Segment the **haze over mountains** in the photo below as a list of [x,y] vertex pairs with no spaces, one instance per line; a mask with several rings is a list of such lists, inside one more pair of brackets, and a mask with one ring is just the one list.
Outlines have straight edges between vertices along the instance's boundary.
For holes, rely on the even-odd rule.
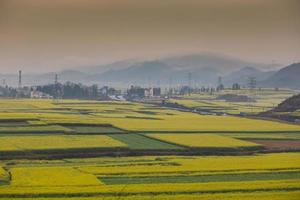
[[[23,71],[23,85],[36,85],[53,83],[55,74],[58,74],[60,83],[68,81],[74,82],[78,82],[86,84],[95,84],[117,86],[141,85],[144,86],[169,86],[188,85],[189,73],[191,77],[192,86],[215,86],[220,75],[225,85],[230,86],[234,83],[238,83],[245,87],[248,77],[255,77],[259,86],[274,87],[284,87],[296,89],[300,89],[300,81],[298,80],[300,76],[300,64],[294,64],[278,71],[267,71],[271,65],[248,62],[226,56],[211,54],[203,54],[199,55],[195,54],[192,55],[176,56],[152,60],[128,60],[120,61],[106,65],[92,66],[84,66],[75,70],[65,70],[60,72],[56,72],[40,74],[27,74]],[[0,74],[0,79],[6,79],[6,83],[11,86],[17,86],[17,74]]]

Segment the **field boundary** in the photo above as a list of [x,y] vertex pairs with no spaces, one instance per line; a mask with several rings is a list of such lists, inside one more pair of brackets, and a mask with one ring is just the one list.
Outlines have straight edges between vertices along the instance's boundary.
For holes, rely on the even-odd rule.
[[279,192],[284,191],[282,192],[295,191],[300,191],[300,187],[291,187],[287,188],[265,188],[259,189],[245,189],[211,190],[206,190],[200,191],[202,190],[194,191],[179,191],[175,192],[171,191],[161,192],[118,192],[120,193],[114,192],[97,192],[75,193],[44,193],[36,194],[38,193],[16,194],[0,194],[0,198],[44,198],[49,198],[54,197],[58,198],[71,197],[88,197],[107,196],[105,197],[111,196],[118,197],[134,196],[138,195],[141,196],[145,196],[170,195],[191,194],[216,194],[237,193],[242,193],[263,192]]

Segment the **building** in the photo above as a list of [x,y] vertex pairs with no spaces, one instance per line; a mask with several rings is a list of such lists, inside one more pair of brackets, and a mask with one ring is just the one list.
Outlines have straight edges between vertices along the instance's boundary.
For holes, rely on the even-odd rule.
[[145,92],[144,96],[147,98],[156,97],[160,97],[161,95],[161,88],[145,88]]
[[131,86],[130,89],[127,90],[127,97],[130,99],[138,99],[147,98],[160,97],[161,95],[161,88],[144,88],[137,86]]
[[53,96],[50,95],[39,91],[33,90],[35,91],[31,91],[30,94],[30,98],[41,99],[53,99]]
[[131,86],[130,89],[127,90],[127,97],[130,99],[140,98],[144,98],[145,96],[145,89],[138,86]]

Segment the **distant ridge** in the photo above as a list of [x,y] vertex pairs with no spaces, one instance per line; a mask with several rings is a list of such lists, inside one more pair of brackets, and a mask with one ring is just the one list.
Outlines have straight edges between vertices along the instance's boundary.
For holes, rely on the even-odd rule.
[[265,87],[274,87],[287,88],[300,90],[300,63],[295,63],[281,69],[265,80],[259,83],[261,85]]
[[[136,85],[147,86],[151,85],[162,86],[176,86],[188,84],[188,75],[190,72],[192,86],[216,86],[218,81],[218,77],[221,76],[226,87],[230,87],[234,83],[238,83],[243,86],[247,86],[247,78],[251,76],[256,78],[258,87],[275,87],[296,89],[300,89],[300,64],[296,63],[286,67],[278,71],[262,71],[268,68],[268,65],[247,62],[242,60],[225,56],[213,54],[194,54],[189,55],[168,57],[154,60],[143,61],[137,60],[127,60],[115,62],[107,65],[91,66],[84,66],[75,70],[64,70],[64,71],[39,74],[23,74],[23,85],[37,85],[54,83],[54,76],[57,73],[60,82],[65,82],[69,81],[78,83],[89,84],[93,84],[128,87],[128,85]],[[17,86],[17,74],[0,74],[0,79],[5,79],[9,86]]]
[[269,77],[275,73],[275,71],[263,71],[256,68],[247,66],[239,70],[235,71],[228,75],[224,77],[224,84],[228,86],[233,85],[231,84],[237,83],[243,86],[247,86],[247,82],[249,77],[255,77],[257,81],[262,81]]

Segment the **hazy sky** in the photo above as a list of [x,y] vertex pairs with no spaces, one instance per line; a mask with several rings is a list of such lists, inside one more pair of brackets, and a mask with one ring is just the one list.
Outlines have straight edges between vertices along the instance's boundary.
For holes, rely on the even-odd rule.
[[300,0],[0,0],[0,73],[11,72],[21,69],[26,72],[33,71],[41,72],[59,70],[75,66],[107,63],[112,61],[130,58],[150,58],[191,53],[212,52],[225,54],[250,61],[269,63],[273,61],[284,64],[300,61]]

